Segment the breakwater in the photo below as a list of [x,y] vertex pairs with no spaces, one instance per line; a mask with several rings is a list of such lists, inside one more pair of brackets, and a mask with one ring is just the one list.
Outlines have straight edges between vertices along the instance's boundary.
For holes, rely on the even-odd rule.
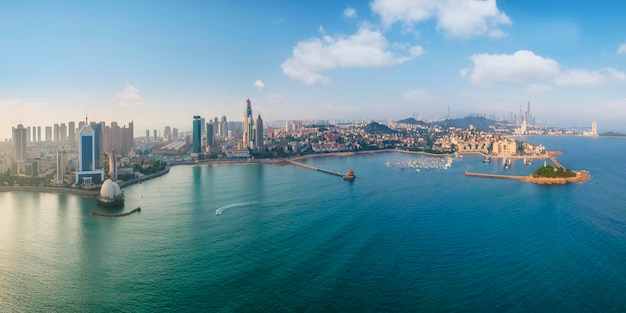
[[89,214],[93,216],[108,217],[121,217],[130,215],[134,213],[142,211],[140,207],[137,207],[137,208],[131,211],[123,213],[117,214],[109,214],[97,212],[92,212]]
[[525,176],[507,175],[487,174],[469,172],[465,172],[465,176],[474,177],[493,178],[497,179],[501,179],[516,180],[523,181],[528,178]]
[[325,173],[341,177],[343,178],[346,174],[343,174],[327,170],[319,168],[309,165],[293,161],[294,160],[287,160],[289,159],[285,160],[285,161],[291,164],[298,166]]

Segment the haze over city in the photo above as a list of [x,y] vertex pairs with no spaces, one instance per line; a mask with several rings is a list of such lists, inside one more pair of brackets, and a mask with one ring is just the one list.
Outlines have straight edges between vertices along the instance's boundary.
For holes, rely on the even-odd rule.
[[621,130],[626,113],[626,65],[625,8],[616,1],[604,1],[589,8],[589,2],[499,1],[391,1],[375,0],[366,2],[332,1],[302,2],[211,1],[186,4],[148,1],[87,3],[83,2],[3,2],[0,6],[0,36],[4,49],[0,53],[0,138],[11,138],[11,127],[20,123],[30,126],[82,120],[87,112],[91,120],[128,122],[133,119],[138,135],[146,129],[162,129],[165,124],[190,131],[192,115],[228,116],[229,120],[241,120],[246,97],[252,99],[253,109],[267,121],[289,119],[400,119],[416,115],[426,118],[445,118],[450,107],[452,117],[461,117],[471,113],[506,115],[531,101],[536,119],[547,126],[586,126],[596,119],[601,131]]

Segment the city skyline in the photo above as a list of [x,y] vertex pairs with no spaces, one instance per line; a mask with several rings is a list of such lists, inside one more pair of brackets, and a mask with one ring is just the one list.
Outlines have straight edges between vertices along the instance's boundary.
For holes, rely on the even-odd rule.
[[619,34],[625,23],[621,18],[626,12],[616,1],[606,1],[591,8],[575,2],[566,5],[533,1],[460,1],[453,6],[447,1],[393,1],[376,0],[367,2],[259,3],[248,1],[233,3],[215,1],[189,4],[142,2],[111,2],[87,5],[79,2],[49,3],[0,3],[0,37],[8,48],[1,52],[0,103],[0,139],[11,138],[11,126],[42,126],[45,136],[51,123],[79,121],[86,111],[96,120],[134,120],[138,134],[168,125],[183,131],[190,131],[189,116],[228,116],[230,120],[239,121],[242,103],[250,97],[255,112],[259,112],[267,121],[318,119],[402,119],[417,113],[425,117],[445,117],[449,107],[454,118],[473,113],[508,114],[531,102],[533,116],[545,124],[556,126],[588,125],[594,119],[605,130],[623,130],[626,102],[626,38]]

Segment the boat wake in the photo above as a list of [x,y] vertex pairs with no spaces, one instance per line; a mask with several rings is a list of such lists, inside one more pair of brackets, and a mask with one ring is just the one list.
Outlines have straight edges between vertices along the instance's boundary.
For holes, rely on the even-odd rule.
[[246,206],[250,205],[257,204],[257,202],[246,202],[242,203],[239,203],[229,204],[216,209],[215,214],[217,215],[215,216],[220,215],[227,209]]

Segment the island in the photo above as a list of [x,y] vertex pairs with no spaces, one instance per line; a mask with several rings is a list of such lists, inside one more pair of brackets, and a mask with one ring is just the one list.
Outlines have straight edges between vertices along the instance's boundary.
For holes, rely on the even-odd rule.
[[524,179],[522,181],[530,182],[540,184],[559,184],[574,183],[585,182],[589,181],[590,177],[589,173],[584,171],[574,171],[567,169],[563,167],[554,167],[550,165],[544,165],[535,171]]

